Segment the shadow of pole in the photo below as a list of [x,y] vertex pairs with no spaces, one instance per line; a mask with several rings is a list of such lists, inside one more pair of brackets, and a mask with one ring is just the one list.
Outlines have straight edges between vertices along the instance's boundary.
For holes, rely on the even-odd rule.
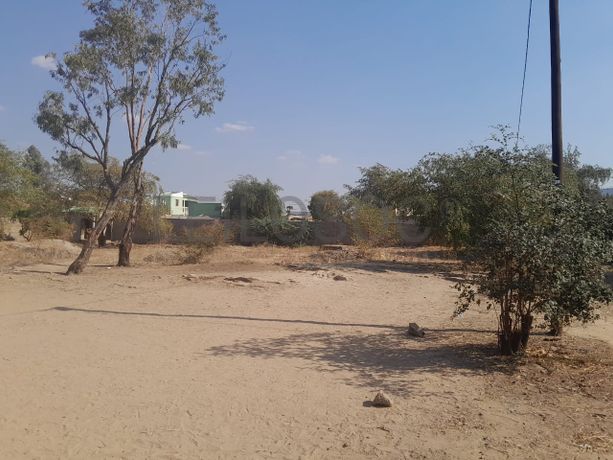
[[192,318],[233,320],[284,323],[342,327],[360,327],[398,330],[405,329],[401,326],[380,324],[330,322],[311,320],[272,318],[266,318],[224,315],[190,314],[149,312],[143,312],[99,309],[87,309],[72,307],[59,306],[48,309],[47,311],[75,312],[99,314],[134,316],[159,317],[164,318]]

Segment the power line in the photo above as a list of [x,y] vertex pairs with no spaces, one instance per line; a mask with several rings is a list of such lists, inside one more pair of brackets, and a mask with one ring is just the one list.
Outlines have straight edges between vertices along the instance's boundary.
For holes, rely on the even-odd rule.
[[521,123],[523,106],[526,76],[529,48],[530,37],[531,23],[533,0],[530,0],[529,5],[528,23],[527,30],[527,37],[526,42],[524,63],[522,83],[520,102],[517,128],[516,137],[516,147],[517,147],[519,140]]

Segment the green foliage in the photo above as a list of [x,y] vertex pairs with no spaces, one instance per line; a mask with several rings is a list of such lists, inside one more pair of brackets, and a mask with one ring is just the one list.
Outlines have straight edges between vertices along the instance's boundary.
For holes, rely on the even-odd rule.
[[242,176],[232,182],[229,189],[224,195],[224,202],[225,206],[224,213],[225,218],[240,219],[267,218],[276,219],[280,217],[283,211],[281,201],[277,193],[282,190],[280,186],[273,184],[268,178],[265,182],[261,182],[256,178],[247,174],[247,176]]
[[[30,146],[25,152],[14,152],[0,144],[0,218],[18,220],[21,226],[20,233],[27,239],[52,238],[66,238],[70,236],[69,225],[65,220],[65,214],[72,208],[90,209],[96,214],[104,207],[111,193],[100,166],[96,163],[75,152],[61,152],[54,160],[53,164],[49,163],[35,146]],[[143,208],[148,227],[155,227],[157,234],[167,237],[170,231],[164,222],[154,221],[151,200],[145,200]],[[126,214],[133,189],[126,187],[119,196],[120,201],[117,206],[119,220]],[[144,173],[145,192],[150,196],[157,194],[159,189],[158,178],[148,173]],[[114,159],[109,162],[108,173],[115,177],[121,175],[121,165]]]
[[[52,192],[53,181],[48,175],[47,170],[49,165],[41,155],[38,159],[40,162],[41,174],[39,174],[30,162],[29,152],[33,149],[40,155],[35,147],[31,147],[25,152],[15,152],[0,143],[0,216],[11,217],[20,210],[27,209],[35,202],[44,199],[45,194]],[[54,205],[51,199],[49,205]]]
[[64,224],[61,214],[62,210],[62,200],[57,183],[50,166],[36,147],[31,146],[24,152],[14,152],[0,144],[0,218],[8,218],[19,220],[22,226],[21,233],[28,238],[45,236],[56,237],[62,237],[67,232],[58,229]]
[[[220,75],[223,66],[214,51],[224,38],[218,26],[216,8],[206,0],[86,0],[84,5],[93,18],[93,26],[80,32],[79,41],[73,50],[57,58],[57,65],[50,75],[61,85],[62,91],[48,91],[41,101],[36,119],[37,125],[67,152],[76,151],[85,158],[98,164],[109,192],[96,226],[87,240],[80,255],[68,269],[68,273],[79,273],[85,268],[96,240],[112,218],[121,201],[121,195],[131,182],[140,177],[144,159],[155,146],[160,145],[163,149],[177,147],[176,126],[182,123],[189,112],[195,117],[212,114],[216,103],[223,98],[223,80]],[[112,139],[119,139],[118,133],[127,133],[128,151],[116,178],[112,171]],[[121,252],[126,245],[120,245],[120,264],[128,263],[128,255]],[[138,207],[134,205],[130,223],[135,221]],[[134,225],[129,225],[124,240],[128,240]],[[118,118],[121,124],[119,130],[113,127]]]
[[39,149],[35,146],[31,144],[22,155],[22,166],[35,176],[37,185],[46,185],[51,179],[51,166],[47,160],[43,156]]
[[421,200],[414,203],[414,214],[421,225],[430,229],[432,238],[436,241],[446,242],[456,247],[464,245],[481,233],[482,216],[490,211],[493,204],[488,198],[493,182],[497,176],[500,165],[490,149],[485,148],[474,152],[462,152],[458,155],[440,154],[431,154],[422,159],[416,168],[421,178],[421,189],[417,195]]
[[[214,104],[223,98],[223,81],[218,74],[222,68],[214,51],[223,38],[217,23],[217,11],[213,5],[204,0],[116,0],[89,0],[84,4],[94,19],[94,27],[80,32],[80,41],[73,51],[63,54],[51,74],[64,88],[63,92],[53,91],[47,93],[41,102],[36,120],[40,128],[66,149],[76,151],[105,168],[109,160],[109,143],[113,118],[121,113],[127,126],[131,154],[123,165],[121,179],[128,177],[155,144],[160,144],[164,147],[176,147],[175,126],[181,123],[185,112],[190,110],[195,117],[212,114]],[[108,174],[107,179],[111,188],[120,186]]]
[[[495,210],[496,194],[500,186],[510,179],[505,171],[505,152],[511,151],[516,138],[505,126],[499,126],[497,131],[491,138],[491,142],[461,150],[455,154],[432,153],[424,157],[415,168],[406,171],[392,170],[381,165],[361,169],[362,175],[355,187],[349,187],[349,195],[381,208],[387,207],[398,210],[398,217],[410,216],[429,232],[431,240],[438,243],[447,244],[459,249],[472,245],[481,239],[487,231],[486,224]],[[567,191],[597,202],[600,198],[599,189],[610,177],[611,169],[579,163],[580,153],[576,148],[569,147],[565,153],[564,186]],[[523,151],[523,162],[531,164],[530,168],[546,183],[552,180],[549,146],[537,146]]]
[[[495,142],[494,146],[488,145],[475,146],[466,150],[461,150],[456,154],[430,154],[423,158],[414,170],[416,189],[414,197],[411,201],[413,215],[419,224],[430,231],[431,239],[436,242],[450,245],[458,249],[476,243],[487,231],[486,225],[489,217],[496,208],[496,196],[500,184],[508,180],[505,171],[505,153],[515,138],[505,128],[501,128],[500,133],[492,138]],[[552,180],[550,164],[541,155],[530,153],[525,158],[545,181]]]
[[[54,160],[54,172],[57,178],[57,182],[69,208],[76,206],[100,209],[107,203],[112,191],[99,164],[82,156],[77,152],[61,152]],[[106,174],[112,177],[113,181],[118,180],[121,173],[121,167],[117,159],[110,159],[107,168]],[[128,199],[128,190],[123,190],[121,195],[123,199]]]
[[17,153],[13,152],[4,145],[0,143],[0,218],[10,218],[19,209],[27,204],[26,196],[31,192],[32,186],[30,176],[27,172],[20,164]]
[[415,194],[416,181],[419,179],[412,170],[405,171],[399,170],[393,170],[380,164],[366,168],[360,168],[361,176],[358,180],[356,186],[347,186],[349,197],[355,200],[372,205],[379,208],[393,208],[399,210],[399,215],[403,217],[408,216],[412,205],[412,200]]
[[395,213],[388,209],[383,209],[368,203],[356,201],[354,203],[352,211],[346,220],[350,228],[353,243],[360,246],[373,247],[393,246],[399,243],[399,237],[395,223],[397,221]]
[[314,193],[311,198],[308,207],[312,217],[314,220],[331,221],[340,221],[343,215],[344,203],[342,198],[334,190],[326,190]]
[[312,234],[312,229],[310,223],[305,221],[289,221],[283,218],[274,218],[267,217],[263,218],[255,218],[250,221],[249,225],[252,234],[265,238],[267,242],[280,245],[292,246],[306,244],[310,242]]
[[460,298],[457,314],[461,313],[475,303],[480,303],[479,295],[486,296],[488,308],[495,307],[499,310],[499,345],[503,354],[519,353],[526,348],[535,313],[542,313],[552,328],[559,328],[573,320],[587,321],[595,319],[598,303],[613,300],[612,294],[604,282],[604,266],[613,256],[612,241],[607,237],[609,212],[603,203],[591,201],[585,196],[555,185],[549,173],[545,173],[533,154],[502,150],[495,155],[501,168],[499,178],[488,195],[493,205],[484,216],[483,229],[467,245],[464,252],[475,276],[465,283],[459,284]]

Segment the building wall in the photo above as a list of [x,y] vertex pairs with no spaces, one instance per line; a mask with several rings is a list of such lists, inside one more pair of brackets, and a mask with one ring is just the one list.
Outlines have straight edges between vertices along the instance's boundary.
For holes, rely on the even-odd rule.
[[188,212],[188,216],[193,217],[198,217],[207,216],[213,218],[221,218],[222,211],[222,207],[221,203],[204,203],[188,200],[187,202]]
[[187,204],[183,193],[181,191],[180,193],[164,194],[159,197],[159,201],[164,208],[163,215],[176,216],[188,216]]

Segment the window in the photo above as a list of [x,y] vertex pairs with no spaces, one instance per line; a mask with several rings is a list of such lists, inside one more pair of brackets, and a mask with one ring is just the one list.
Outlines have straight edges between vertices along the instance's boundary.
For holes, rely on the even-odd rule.
[[175,202],[175,206],[178,207],[179,205],[179,199],[176,199]]

